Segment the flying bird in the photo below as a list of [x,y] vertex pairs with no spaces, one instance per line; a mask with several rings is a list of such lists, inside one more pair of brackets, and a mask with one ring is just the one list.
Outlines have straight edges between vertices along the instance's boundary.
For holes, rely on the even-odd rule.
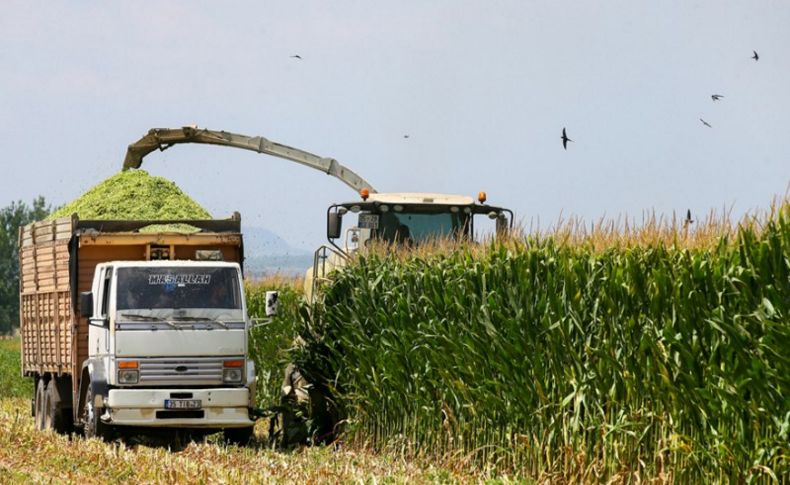
[[408,139],[409,137],[409,135],[408,134],[404,134],[403,137],[404,139]]
[[759,59],[759,56],[757,52],[753,50],[753,55],[754,56],[750,57],[756,61],[760,60]]
[[297,55],[291,55],[290,58],[294,58],[300,60],[302,60],[302,57],[300,55],[296,54]]
[[574,141],[567,137],[565,126],[563,129],[561,138],[563,143],[563,147],[566,151],[567,149],[567,142],[572,141],[570,142]]
[[711,95],[711,97],[714,102],[719,100],[724,97],[723,95],[715,94]]
[[700,121],[706,126],[710,128],[712,128],[712,125],[711,125],[703,119],[701,118],[700,117]]

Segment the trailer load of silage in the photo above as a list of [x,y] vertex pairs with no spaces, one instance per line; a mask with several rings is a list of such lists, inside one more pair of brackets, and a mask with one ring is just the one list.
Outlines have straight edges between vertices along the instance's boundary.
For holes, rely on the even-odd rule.
[[[174,183],[162,177],[152,176],[142,170],[127,170],[119,173],[99,183],[78,198],[55,211],[50,215],[50,219],[70,216],[75,213],[83,220],[191,220],[210,219],[212,215],[187,195]],[[153,224],[140,230],[143,232],[195,232],[199,230],[186,224]]]

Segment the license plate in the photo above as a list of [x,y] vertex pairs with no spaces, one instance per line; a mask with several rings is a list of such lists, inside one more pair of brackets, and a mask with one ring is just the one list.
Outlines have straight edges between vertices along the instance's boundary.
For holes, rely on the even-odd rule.
[[379,225],[379,216],[376,214],[360,214],[358,220],[358,226],[361,228],[374,229],[378,229]]
[[193,399],[194,400],[184,399],[165,399],[164,404],[165,409],[200,409],[202,405],[201,400]]

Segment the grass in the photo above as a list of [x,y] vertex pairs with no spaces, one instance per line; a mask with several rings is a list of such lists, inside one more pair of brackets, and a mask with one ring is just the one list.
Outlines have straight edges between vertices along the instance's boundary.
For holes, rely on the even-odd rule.
[[261,448],[243,448],[207,443],[190,443],[183,451],[173,452],[164,447],[128,446],[122,443],[107,444],[94,439],[87,440],[77,436],[70,437],[35,430],[25,400],[18,398],[1,398],[0,403],[0,483],[69,483],[92,484],[151,483],[342,483],[355,482],[378,483],[421,483],[443,481],[466,482],[475,480],[474,475],[461,475],[426,464],[419,466],[391,456],[374,454],[364,451],[314,447],[287,453]]
[[[343,446],[302,448],[286,452],[268,449],[265,445],[264,422],[256,426],[256,444],[247,448],[228,446],[209,441],[204,443],[191,443],[179,452],[160,446],[131,445],[118,442],[108,444],[95,439],[87,440],[77,435],[66,436],[35,430],[29,407],[30,385],[28,379],[22,379],[19,373],[19,339],[0,339],[0,376],[3,392],[0,396],[0,483],[76,483],[80,484],[175,483],[203,484],[224,483],[467,483],[490,479],[476,470],[438,466],[428,461],[414,461],[396,453],[380,454],[364,448]],[[499,483],[511,483],[507,477],[498,477]]]
[[258,377],[257,398],[259,407],[265,408],[279,404],[284,371],[290,359],[289,349],[293,346],[297,336],[298,322],[303,319],[301,299],[303,280],[299,278],[291,278],[274,275],[261,280],[244,282],[248,311],[251,317],[263,318],[265,314],[265,292],[274,290],[279,292],[279,311],[277,316],[254,327],[250,334],[250,355],[256,364],[256,373]]
[[33,395],[32,383],[31,379],[22,378],[21,373],[21,365],[20,342],[19,337],[0,337],[0,398],[7,397],[13,398],[17,397],[30,399]]

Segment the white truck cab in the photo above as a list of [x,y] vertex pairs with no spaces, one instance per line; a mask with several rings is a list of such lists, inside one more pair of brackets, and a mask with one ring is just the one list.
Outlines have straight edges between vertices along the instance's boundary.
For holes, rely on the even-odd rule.
[[252,433],[256,378],[254,364],[248,357],[248,331],[251,323],[247,311],[240,265],[230,262],[157,260],[100,263],[96,266],[91,291],[80,294],[81,312],[88,320],[88,359],[84,362],[81,380],[80,406],[87,436],[105,436],[114,427],[169,427],[224,430],[231,441],[246,441]]

